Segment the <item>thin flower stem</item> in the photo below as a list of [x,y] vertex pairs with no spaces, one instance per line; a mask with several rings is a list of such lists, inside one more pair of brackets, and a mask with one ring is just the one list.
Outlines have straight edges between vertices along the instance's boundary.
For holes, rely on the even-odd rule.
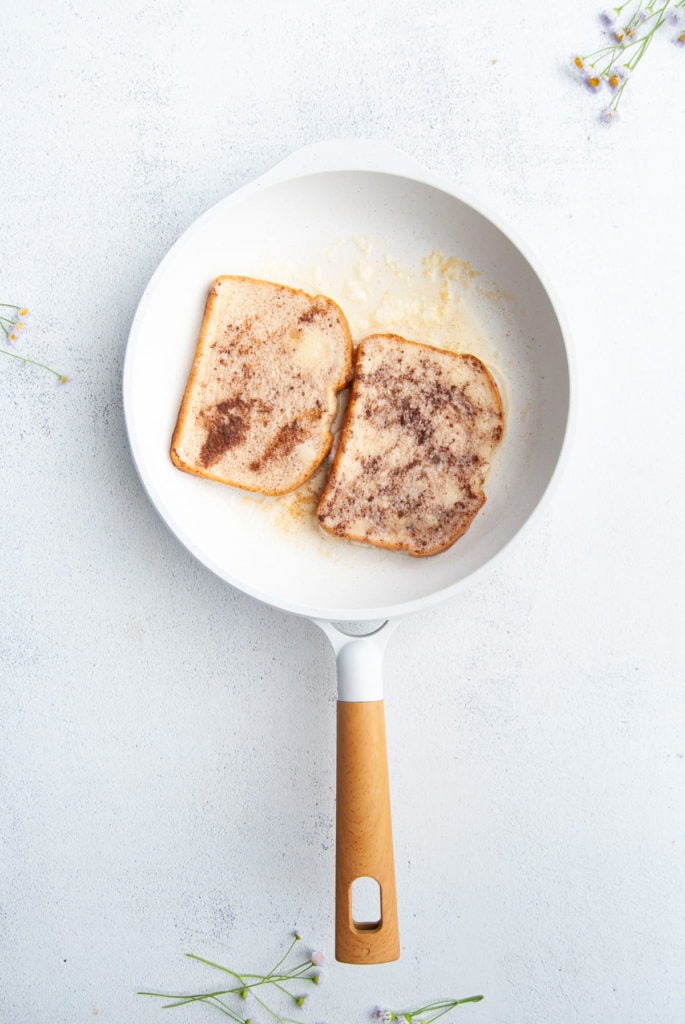
[[307,980],[311,977],[307,973],[308,968],[287,975],[278,980]]
[[[250,988],[265,984],[269,984],[276,980],[283,981],[299,976],[302,972],[308,970],[312,965],[312,961],[306,961],[292,969],[286,974],[276,976],[275,971],[285,961],[284,956],[266,976],[237,972],[194,954],[186,954],[187,957],[230,974],[242,983],[242,988]],[[245,982],[250,978],[259,980],[255,982]]]
[[299,975],[294,976],[289,974],[284,975],[279,975],[265,976],[258,981],[243,986],[250,989],[266,985],[275,985],[298,979]]
[[[225,995],[237,995],[246,990],[251,990],[266,985],[274,985],[290,996],[292,994],[279,983],[294,980],[300,976],[284,975],[273,975],[269,977],[247,974],[239,974],[219,965],[215,965],[208,961],[190,954],[185,954],[190,958],[196,959],[211,966],[216,966],[240,981],[240,985],[227,990],[219,990],[188,995],[184,994],[141,991],[138,995],[152,996],[160,998],[166,998],[175,1000],[175,1002],[168,1004],[166,1008],[176,1007]],[[255,978],[260,980],[248,982],[246,978]]]
[[163,1008],[171,1008],[222,996],[231,995],[239,995],[248,986],[240,986],[235,988],[226,990],[219,990],[188,995],[188,994],[161,993],[151,992],[138,992],[139,995],[155,996],[161,998],[173,999],[174,1001]]
[[[649,10],[649,14],[645,18],[640,24],[645,25],[654,17],[657,12],[654,10],[652,6],[648,6],[645,10]],[[634,14],[631,19],[630,25],[631,24],[636,21],[638,15],[643,8],[639,8]]]
[[617,91],[612,100],[610,105],[610,109],[617,110],[620,102],[621,97],[628,81],[624,81]]
[[477,995],[460,999],[434,1001],[416,1009],[409,1010],[395,1011],[398,1018],[407,1017],[405,1016],[415,1017],[420,1014],[431,1013],[434,1011],[439,1011],[433,1016],[427,1019],[430,1021],[436,1020],[459,1005],[478,1002],[483,1000],[484,995]]
[[175,1001],[166,1005],[162,1008],[171,1008],[205,1000],[225,995],[234,994],[240,990],[218,990],[214,992],[203,993],[190,995],[141,991],[137,993],[139,995],[170,999]]
[[[235,978],[241,983],[240,988],[236,991],[240,991],[246,988],[251,988],[258,984],[264,984],[264,981],[260,975],[242,974],[236,972],[224,966],[215,963],[206,959],[193,954],[186,954],[187,957],[220,970]],[[244,979],[250,978],[261,979],[258,981],[249,983]]]
[[231,975],[241,981],[241,976],[234,971],[226,967],[194,954],[193,953],[184,954],[189,958],[205,964],[206,965],[222,971]]
[[253,994],[256,1002],[276,1021],[280,1024],[281,1018],[265,1003],[255,994]]
[[206,999],[207,1004],[213,1006],[221,1011],[225,1015],[238,1024],[244,1024],[244,1018],[240,1016],[234,1011],[220,1000],[218,999]]
[[442,1009],[436,1014],[433,1017],[429,1018],[430,1022],[436,1021],[441,1017],[448,1013],[458,1005],[462,1003],[478,1001],[478,999],[469,999],[465,1000],[458,1000]]
[[67,383],[68,378],[51,367],[47,365],[14,352],[13,352],[0,348],[0,353],[4,354],[28,364],[34,365],[44,369],[56,376],[61,383]]
[[299,1000],[288,987],[288,984],[300,980],[313,980],[316,976],[310,973],[314,965],[310,958],[288,968],[283,965],[300,939],[298,935],[288,949],[267,975],[240,973],[208,959],[192,953],[185,954],[188,958],[225,973],[235,980],[232,988],[193,994],[166,993],[146,991],[138,992],[142,995],[168,1000],[163,1005],[163,1009],[176,1008],[194,1003],[203,1003],[214,1006],[237,1024],[246,1024],[245,1010],[241,1007],[239,1014],[225,997],[246,998],[248,991],[260,1010],[271,1018],[273,1024],[302,1024],[297,1019],[282,1016],[270,1007],[256,990],[265,987],[272,986],[289,999]]
[[632,71],[644,55],[653,39],[656,31],[663,24],[665,20],[664,12],[668,6],[667,2],[660,12],[660,17],[651,32],[644,37],[642,41],[643,45],[631,59],[627,65]]
[[216,999],[212,1004],[224,1008],[228,1015],[239,1024],[244,1024],[244,1017],[238,1013],[221,1000]]
[[609,52],[621,51],[626,48],[623,48],[612,43],[611,45],[603,47],[597,50],[587,54],[581,55],[583,60],[592,63],[590,59]]
[[666,23],[669,9],[685,9],[685,0],[648,0],[647,4],[639,0],[627,0],[613,9],[621,21],[607,21],[612,39],[611,43],[575,60],[576,67],[582,69],[586,64],[585,81],[595,92],[603,81],[608,81],[614,91],[607,108],[602,113],[602,120],[608,120],[616,115],[627,81],[627,72],[633,72],[645,56],[657,32]]
[[272,978],[270,982],[276,988],[283,993],[291,997],[292,997],[292,993],[281,984]]
[[15,304],[5,303],[0,303],[0,307],[17,309],[18,310],[24,307]]
[[223,995],[227,995],[236,994],[231,990],[224,990],[226,991],[203,993],[176,1000],[173,1002],[163,1005],[163,1009],[170,1008],[175,1008],[200,1002],[207,1002]]
[[313,966],[312,960],[308,959],[293,966],[291,970],[294,971],[298,971]]
[[642,46],[636,52],[626,64],[626,65],[631,71],[634,70],[637,65],[644,55],[651,40],[651,37],[647,37],[643,42]]
[[237,1024],[245,1024],[245,1017],[237,1013],[225,1004],[218,1001],[213,1001],[208,1004],[214,1006],[218,1009],[220,1009]]
[[625,53],[637,45],[643,42],[645,37],[641,37],[640,39],[634,40],[624,46],[618,45],[607,46],[588,55],[583,57],[583,59],[589,61],[593,67],[596,66],[597,61],[593,62],[590,61],[590,57],[597,57],[603,54],[610,53],[612,54],[609,65],[615,62],[615,58]]
[[478,1002],[484,999],[484,995],[476,995],[474,996],[451,1000],[442,1000],[434,1002],[411,1012],[412,1014],[423,1012],[431,1011],[435,1009],[450,1008],[463,1004]]
[[268,973],[265,977],[266,978],[272,977],[278,969],[285,961],[299,940],[297,936],[294,936],[290,945],[285,953],[272,969]]

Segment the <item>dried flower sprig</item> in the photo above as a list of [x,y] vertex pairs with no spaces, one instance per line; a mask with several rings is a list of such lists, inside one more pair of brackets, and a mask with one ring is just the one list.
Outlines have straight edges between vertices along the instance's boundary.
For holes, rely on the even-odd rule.
[[[24,329],[29,312],[28,308],[8,303],[0,303],[0,310],[12,311],[7,315],[0,313],[0,328],[4,333],[7,341],[13,343],[19,340]],[[0,353],[28,364],[36,366],[46,370],[56,376],[60,383],[67,383],[69,378],[47,365],[13,351],[0,347]]]
[[[280,1014],[266,1003],[264,997],[270,987],[285,995],[300,1009],[306,1006],[309,996],[301,991],[306,983],[317,985],[321,984],[322,974],[317,968],[324,962],[324,956],[319,952],[310,952],[307,958],[286,968],[286,963],[302,937],[295,932],[286,951],[270,971],[263,975],[236,971],[194,954],[186,954],[189,958],[226,973],[238,983],[228,988],[190,995],[142,991],[137,994],[172,1000],[164,1005],[164,1009],[203,1003],[213,1006],[237,1024],[256,1024],[255,1013],[262,1011],[278,1024],[301,1024],[301,1022]],[[294,985],[297,991],[291,991],[288,985]]]
[[409,1024],[430,1024],[460,1005],[479,1002],[484,999],[483,994],[459,999],[453,999],[439,1000],[411,1010],[394,1011],[380,1007],[376,1007],[372,1014],[373,1019],[389,1024],[397,1021]]
[[645,3],[640,0],[627,0],[622,5],[600,12],[600,20],[609,40],[607,44],[590,53],[573,55],[571,66],[576,75],[591,92],[600,93],[609,89],[612,98],[600,115],[600,119],[609,124],[618,117],[618,108],[629,78],[646,53],[657,33],[666,24],[676,31],[671,40],[678,45],[685,46],[685,0],[649,0]]
[[0,325],[9,341],[15,341],[19,339],[20,332],[24,329],[26,319],[29,315],[29,308],[7,303],[0,303],[0,309],[13,311],[9,316],[0,314]]

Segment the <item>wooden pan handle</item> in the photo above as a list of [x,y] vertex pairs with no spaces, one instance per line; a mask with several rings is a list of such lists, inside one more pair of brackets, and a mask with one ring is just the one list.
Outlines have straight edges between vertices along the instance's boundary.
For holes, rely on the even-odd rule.
[[[383,700],[358,702],[339,701],[337,705],[337,802],[336,827],[336,960],[354,964],[371,964],[388,962],[399,959],[399,939]],[[352,883],[363,876],[375,879],[380,887],[381,914],[379,923],[354,923],[352,911]]]

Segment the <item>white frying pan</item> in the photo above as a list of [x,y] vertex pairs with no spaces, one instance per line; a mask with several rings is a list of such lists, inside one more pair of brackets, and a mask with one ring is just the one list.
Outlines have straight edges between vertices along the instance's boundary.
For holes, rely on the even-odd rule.
[[[199,560],[230,584],[282,610],[310,617],[326,632],[336,652],[338,668],[338,755],[336,888],[336,957],[349,963],[378,963],[398,958],[399,950],[381,678],[382,651],[398,618],[451,597],[469,579],[485,568],[520,531],[544,497],[561,456],[570,412],[570,371],[563,330],[546,286],[518,245],[472,202],[466,202],[413,159],[382,144],[350,140],[307,146],[203,214],[165,256],[143,295],[131,329],[124,371],[124,406],[133,456],[145,489],[167,525]],[[447,552],[422,560],[325,537],[304,506],[253,495],[179,472],[169,460],[169,444],[195,346],[209,283],[221,273],[260,277],[311,290],[311,280],[344,308],[375,304],[375,330],[394,330],[416,340],[441,344],[432,331],[431,311],[413,302],[412,272],[419,298],[431,266],[446,269],[458,294],[451,311],[464,330],[463,349],[475,351],[497,374],[505,399],[506,433],[486,485],[487,503],[468,532]],[[379,897],[377,921],[355,922],[352,911],[352,885],[360,878],[374,879]],[[373,292],[374,283],[400,265],[409,269],[403,278],[395,275],[396,297]],[[366,623],[367,635],[350,635],[343,623]],[[421,260],[435,251],[442,253],[423,268]],[[419,337],[414,323],[428,325]]]

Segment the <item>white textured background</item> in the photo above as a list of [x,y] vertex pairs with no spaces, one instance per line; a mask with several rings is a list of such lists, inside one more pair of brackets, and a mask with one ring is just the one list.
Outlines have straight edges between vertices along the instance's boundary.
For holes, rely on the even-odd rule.
[[398,964],[367,969],[332,965],[307,1021],[362,1022],[375,1002],[398,1005],[440,995],[485,994],[486,1000],[453,1016],[477,1024],[676,1024],[685,1014],[685,725],[683,633],[683,477],[685,53],[659,39],[625,94],[622,125],[598,125],[598,105],[559,70],[570,50],[592,48],[598,36],[595,3],[334,2],[3,2],[0,299],[29,304],[34,315],[24,349],[69,373],[69,385],[1,357],[1,727],[0,1024],[144,1024],[221,1019],[208,1007],[168,1011],[135,995],[137,987],[200,988],[214,978],[181,958],[185,950],[264,970],[295,923],[317,947],[332,948],[334,659],[317,629],[233,592],[194,562],[162,525],[139,486],[127,449],[120,397],[122,359],[131,316],[150,274],[174,239],[207,207],[305,142],[346,135],[387,139],[452,179],[501,214],[537,252],[564,304],[572,330],[578,378],[577,424],[571,454],[552,505],[485,583],[399,629],[386,658],[403,957]]

